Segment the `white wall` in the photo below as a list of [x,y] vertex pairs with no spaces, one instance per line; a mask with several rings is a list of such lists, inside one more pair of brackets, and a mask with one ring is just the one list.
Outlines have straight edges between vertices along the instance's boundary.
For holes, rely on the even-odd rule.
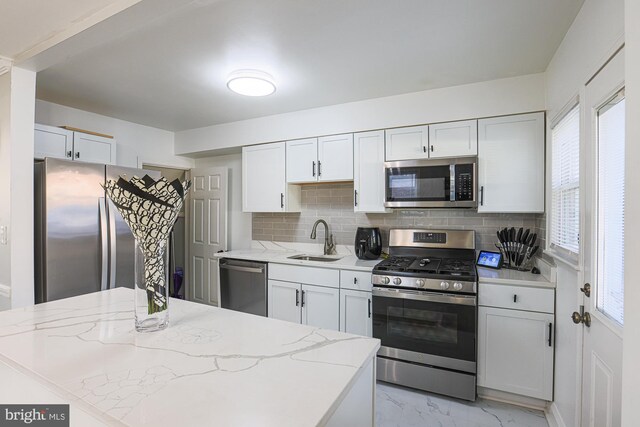
[[246,249],[250,248],[251,241],[252,219],[251,214],[242,212],[242,162],[241,153],[229,155],[196,159],[196,167],[227,167],[230,171],[229,175],[228,204],[229,208],[228,217],[228,234],[229,250]]
[[[547,125],[550,126],[551,120],[578,94],[583,101],[585,84],[614,52],[622,42],[624,34],[624,0],[585,0],[584,4],[546,70],[546,92],[548,116]],[[577,362],[576,354],[581,354],[581,330],[568,320],[571,313],[578,308],[581,297],[579,290],[582,280],[581,272],[566,264],[558,261],[556,300],[556,356],[553,413],[558,417],[560,426],[577,426],[580,394],[577,388],[580,372]],[[548,176],[552,168],[547,167]],[[550,128],[546,134],[550,138]],[[546,150],[550,153],[550,144]],[[550,183],[550,175],[546,181]],[[581,146],[585,144],[583,139]]]
[[35,72],[13,67],[10,71],[0,77],[0,225],[8,227],[7,244],[0,246],[0,308],[8,308],[10,299],[10,306],[14,308],[34,304],[34,281],[33,268],[34,262],[33,239],[33,126],[35,91]]
[[530,75],[412,93],[324,107],[177,132],[176,137],[176,154],[191,154],[260,143],[308,137],[430,123],[544,110],[545,106],[543,74]]
[[[637,220],[640,216],[640,194],[636,191],[627,191],[625,195],[625,232],[625,264],[628,266],[625,271],[625,292],[623,366],[623,386],[622,427],[638,426],[638,389],[640,382],[640,321],[640,288],[637,284],[637,273],[634,265],[640,258],[640,241],[636,238],[640,233],[640,224]],[[640,2],[636,0],[625,0],[626,28],[625,32],[626,78],[626,180],[627,189],[633,189],[640,180],[640,143],[640,64]]]
[[191,168],[194,164],[193,159],[174,155],[174,133],[172,132],[121,120],[44,101],[37,99],[36,104],[35,122],[55,126],[66,125],[107,134],[114,136],[117,143],[117,164],[122,166],[141,167],[142,163],[163,166],[182,168]]

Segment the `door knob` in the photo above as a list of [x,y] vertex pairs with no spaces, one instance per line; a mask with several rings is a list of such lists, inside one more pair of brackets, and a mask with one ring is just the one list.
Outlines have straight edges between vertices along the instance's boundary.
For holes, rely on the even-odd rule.
[[580,312],[574,312],[571,316],[572,319],[575,324],[578,324],[583,323],[585,326],[590,327],[591,323],[591,317],[589,313],[588,312],[584,312],[584,307],[582,306],[581,305]]
[[591,286],[589,283],[585,283],[584,287],[579,289],[581,290],[579,291],[583,292],[586,297],[590,297],[591,291]]

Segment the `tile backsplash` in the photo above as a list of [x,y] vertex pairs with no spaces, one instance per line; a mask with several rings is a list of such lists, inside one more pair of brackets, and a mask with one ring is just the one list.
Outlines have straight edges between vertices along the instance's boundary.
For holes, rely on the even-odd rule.
[[[300,213],[254,213],[252,217],[252,240],[291,242],[314,242],[309,238],[314,221],[324,219],[329,225],[330,232],[334,235],[337,244],[353,245],[356,227],[380,227],[383,238],[383,247],[388,245],[389,228],[412,228],[472,229],[476,231],[477,245],[478,249],[496,250],[493,244],[497,242],[496,230],[503,227],[528,228],[538,233],[540,246],[544,248],[545,224],[545,214],[481,214],[474,210],[460,209],[397,209],[389,213],[377,213],[373,214],[355,213],[352,206],[353,183],[342,183],[338,184],[318,184],[302,185],[302,208]],[[319,226],[317,237],[320,243],[324,238],[323,226]]]

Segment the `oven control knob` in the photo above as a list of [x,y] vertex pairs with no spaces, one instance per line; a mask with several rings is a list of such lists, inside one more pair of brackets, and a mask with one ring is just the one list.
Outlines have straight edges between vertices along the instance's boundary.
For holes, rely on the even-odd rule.
[[459,291],[463,289],[463,287],[462,283],[458,282],[455,282],[453,285],[454,290]]
[[449,282],[443,281],[442,281],[440,285],[441,289],[446,290],[450,287],[450,286]]
[[393,282],[396,285],[400,285],[402,282],[403,281],[399,278],[395,278],[394,277]]
[[384,285],[389,284],[390,280],[389,277],[381,277],[380,282]]
[[425,285],[425,281],[422,279],[417,279],[416,282],[417,287],[424,287]]

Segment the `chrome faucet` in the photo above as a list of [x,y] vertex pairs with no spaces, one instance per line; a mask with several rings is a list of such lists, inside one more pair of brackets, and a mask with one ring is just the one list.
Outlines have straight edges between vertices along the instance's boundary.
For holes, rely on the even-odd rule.
[[310,237],[312,239],[316,239],[316,235],[317,227],[319,223],[323,224],[325,229],[324,255],[331,255],[336,254],[336,246],[333,240],[333,235],[330,235],[326,221],[319,219],[314,223]]

